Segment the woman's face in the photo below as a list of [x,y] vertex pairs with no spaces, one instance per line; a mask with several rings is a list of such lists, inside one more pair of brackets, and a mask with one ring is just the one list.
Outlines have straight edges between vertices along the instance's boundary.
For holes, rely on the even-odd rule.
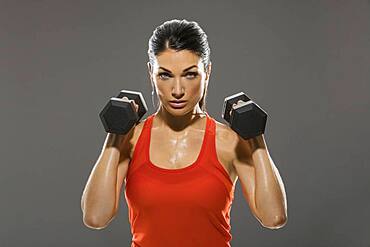
[[[150,63],[148,63],[148,68],[152,83],[152,86],[156,87],[161,104],[167,111],[173,115],[182,115],[189,112],[201,112],[198,104],[203,95],[204,90],[208,83],[211,65],[207,74],[205,71],[204,65],[199,56],[188,50],[174,51],[176,50],[168,49],[156,56],[156,59],[152,67]],[[170,101],[183,101],[183,103],[175,104]]]

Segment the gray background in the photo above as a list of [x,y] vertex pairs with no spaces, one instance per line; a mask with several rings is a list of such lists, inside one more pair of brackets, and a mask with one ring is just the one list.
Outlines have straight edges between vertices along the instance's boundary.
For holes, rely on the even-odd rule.
[[153,113],[150,84],[147,75],[147,42],[154,28],[166,20],[177,18],[197,21],[208,35],[213,65],[207,100],[208,113],[220,122],[223,98],[243,90],[270,114],[265,135],[270,153],[285,183],[288,200],[288,225],[276,231],[263,228],[251,214],[238,183],[231,213],[232,233],[232,246],[370,246],[369,151],[370,62],[369,49],[370,22],[369,1],[200,1],[188,0],[183,2],[175,1],[147,2],[101,1],[0,1],[0,59],[1,173],[0,177],[1,209],[0,246],[129,246],[131,237],[127,213],[127,204],[122,196],[119,215],[107,228],[97,231],[83,226],[80,205],[81,193],[91,170],[101,150],[105,135],[98,114],[109,98],[123,89],[142,91],[149,107],[149,114]]

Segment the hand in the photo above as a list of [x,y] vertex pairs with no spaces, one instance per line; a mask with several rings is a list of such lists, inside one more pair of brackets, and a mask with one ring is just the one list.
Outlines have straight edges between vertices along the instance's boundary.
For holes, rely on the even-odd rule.
[[238,102],[233,104],[232,107],[232,108],[229,113],[230,116],[231,114],[231,113],[236,107],[237,109],[237,105],[238,106],[245,101],[239,100],[238,100]]
[[255,137],[264,133],[267,117],[267,113],[263,110],[255,103],[254,103],[245,93],[241,92],[230,96],[228,96],[224,101],[222,117],[228,122],[231,129],[232,129],[240,136],[244,139],[249,139]]
[[133,105],[135,110],[136,110],[137,113],[139,108],[139,107],[134,100],[130,100],[126,97],[124,97],[126,96],[122,97],[122,100],[129,102]]

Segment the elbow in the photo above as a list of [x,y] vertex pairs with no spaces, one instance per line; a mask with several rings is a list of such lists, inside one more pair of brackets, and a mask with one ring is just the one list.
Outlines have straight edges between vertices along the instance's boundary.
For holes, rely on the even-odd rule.
[[105,212],[94,210],[90,208],[85,207],[81,207],[83,217],[82,218],[83,224],[87,227],[93,229],[98,230],[106,228],[116,215],[117,214],[117,210],[113,210],[108,212]]
[[279,229],[283,227],[287,224],[287,215],[279,215],[271,218],[270,220],[261,222],[262,225],[266,228],[274,230]]
[[102,219],[100,219],[102,218],[95,215],[89,215],[89,216],[84,214],[83,218],[83,222],[86,227],[93,229],[98,230],[106,228],[111,220],[111,219],[107,221],[108,220]]

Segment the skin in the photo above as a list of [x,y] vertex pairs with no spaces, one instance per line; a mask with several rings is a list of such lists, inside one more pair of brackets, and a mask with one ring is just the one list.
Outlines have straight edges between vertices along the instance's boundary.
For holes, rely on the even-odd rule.
[[[148,62],[148,71],[152,87],[156,88],[160,102],[160,106],[154,117],[151,134],[150,155],[151,162],[160,167],[170,169],[176,169],[185,167],[193,163],[199,155],[205,128],[206,120],[205,114],[199,107],[199,102],[209,81],[211,70],[211,65],[206,69],[199,56],[187,50],[177,51],[168,49],[157,56],[153,66]],[[287,204],[284,186],[278,171],[271,158],[263,135],[244,140],[228,126],[216,120],[216,151],[218,159],[235,185],[239,177],[244,197],[256,219],[265,227],[271,229],[279,229],[287,223]],[[101,153],[87,182],[81,201],[81,207],[84,214],[84,224],[95,229],[105,228],[117,213],[122,187],[135,146],[145,121],[141,121],[126,135],[108,134]],[[187,100],[185,107],[177,109],[170,106],[169,100]],[[132,100],[124,99],[131,102],[137,110],[137,106]],[[185,71],[189,67],[193,68]]]
[[[156,57],[157,59],[153,66],[148,62],[148,70],[151,83],[158,93],[160,102],[160,106],[154,117],[152,131],[152,145],[150,145],[150,158],[153,163],[163,168],[172,169],[185,167],[193,163],[197,157],[202,143],[206,121],[205,114],[200,108],[198,104],[203,94],[205,87],[208,83],[210,71],[206,72],[203,64],[198,55],[186,50],[177,52],[173,50],[168,49]],[[169,103],[170,100],[186,100],[186,106],[180,109],[173,108]],[[155,147],[161,147],[161,153]],[[171,152],[163,152],[163,150],[168,150]],[[169,137],[164,140],[163,136]]]

